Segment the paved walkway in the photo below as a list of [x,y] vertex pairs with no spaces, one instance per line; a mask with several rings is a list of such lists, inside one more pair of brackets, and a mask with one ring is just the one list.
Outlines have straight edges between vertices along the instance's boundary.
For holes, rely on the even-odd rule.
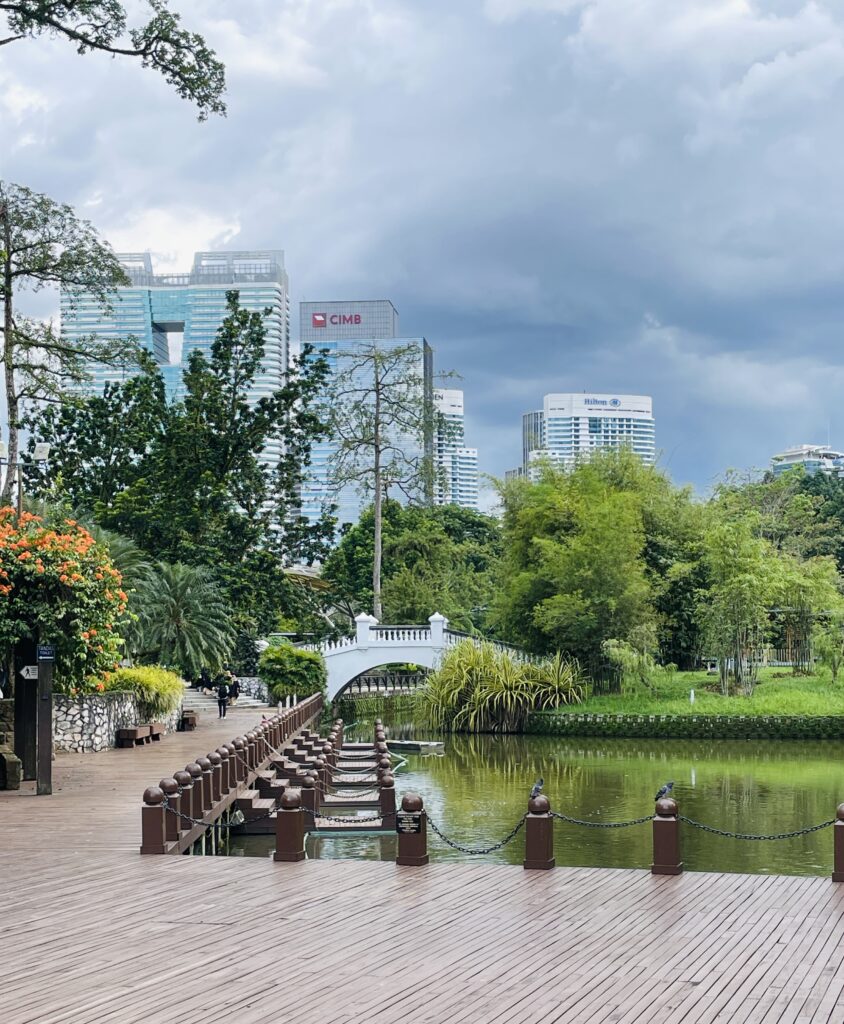
[[640,871],[561,868],[546,873],[475,863],[400,868],[391,863],[319,861],[288,865],[256,858],[141,857],[138,853],[140,796],[143,788],[254,724],[254,717],[235,711],[224,726],[205,721],[196,732],[169,736],[158,745],[86,756],[62,755],[56,761],[57,791],[51,799],[0,793],[0,1021],[4,1024],[199,1024],[210,1019],[262,1024],[296,1021],[337,1024],[376,1020],[394,1024],[626,1024],[657,1021],[661,1024],[844,1022],[844,888],[825,879],[692,873],[661,879]]

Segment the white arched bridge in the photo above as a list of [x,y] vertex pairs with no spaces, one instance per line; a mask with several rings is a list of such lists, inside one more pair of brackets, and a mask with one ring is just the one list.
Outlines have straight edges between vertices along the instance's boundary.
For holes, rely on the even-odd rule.
[[[380,625],[374,616],[363,613],[355,617],[356,631],[354,636],[312,644],[300,645],[306,649],[320,651],[327,667],[327,699],[332,702],[357,677],[385,664],[407,663],[434,669],[447,649],[467,639],[481,642],[467,634],[448,629],[448,620],[437,612],[429,617],[428,625]],[[496,643],[496,647],[521,656],[517,649]]]

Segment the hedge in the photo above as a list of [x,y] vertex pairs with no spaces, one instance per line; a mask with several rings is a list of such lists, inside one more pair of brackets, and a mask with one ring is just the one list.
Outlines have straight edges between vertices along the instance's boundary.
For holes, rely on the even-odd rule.
[[592,736],[625,738],[722,739],[844,739],[844,715],[814,716],[639,715],[633,714],[618,715],[535,712],[528,719],[525,729],[527,733],[566,736]]
[[260,678],[267,686],[270,693],[275,701],[282,700],[289,696],[296,696],[301,699],[320,692],[325,692],[327,677],[324,661],[320,653],[301,649],[287,643],[278,646],[267,648],[260,656],[258,669]]

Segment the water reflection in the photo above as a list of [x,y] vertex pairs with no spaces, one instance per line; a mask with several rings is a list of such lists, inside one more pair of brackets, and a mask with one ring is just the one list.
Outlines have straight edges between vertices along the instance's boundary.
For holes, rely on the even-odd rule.
[[[398,794],[413,789],[423,794],[429,813],[445,833],[465,846],[484,846],[506,834],[526,808],[527,796],[534,779],[541,774],[553,807],[569,815],[597,822],[634,818],[651,812],[656,791],[669,778],[675,781],[674,793],[684,815],[726,830],[756,833],[786,832],[835,817],[836,805],[844,799],[844,766],[839,742],[606,740],[593,738],[446,736],[444,757],[407,754],[408,765],[396,776]],[[683,854],[687,870],[743,871],[756,873],[827,874],[832,866],[832,829],[785,841],[753,842],[724,839],[683,827]],[[650,825],[624,829],[593,829],[557,823],[555,835],[557,864],[616,867],[648,867],[651,856]],[[309,839],[308,856],[393,859],[396,837],[360,836]],[[521,835],[502,851],[477,859],[520,864],[524,853]],[[233,841],[237,851],[264,856],[272,847],[272,837]],[[464,859],[431,835],[429,845],[431,860]],[[408,726],[389,730],[392,736],[413,734]],[[369,723],[359,723],[361,736],[371,735]]]

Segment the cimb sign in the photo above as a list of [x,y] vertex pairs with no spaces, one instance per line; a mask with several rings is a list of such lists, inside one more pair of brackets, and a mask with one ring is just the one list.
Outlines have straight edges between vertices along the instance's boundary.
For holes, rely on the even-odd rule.
[[334,326],[355,325],[359,325],[363,322],[361,314],[354,314],[348,313],[344,314],[338,313],[327,315],[324,313],[312,313],[312,328],[324,328],[328,325]]

